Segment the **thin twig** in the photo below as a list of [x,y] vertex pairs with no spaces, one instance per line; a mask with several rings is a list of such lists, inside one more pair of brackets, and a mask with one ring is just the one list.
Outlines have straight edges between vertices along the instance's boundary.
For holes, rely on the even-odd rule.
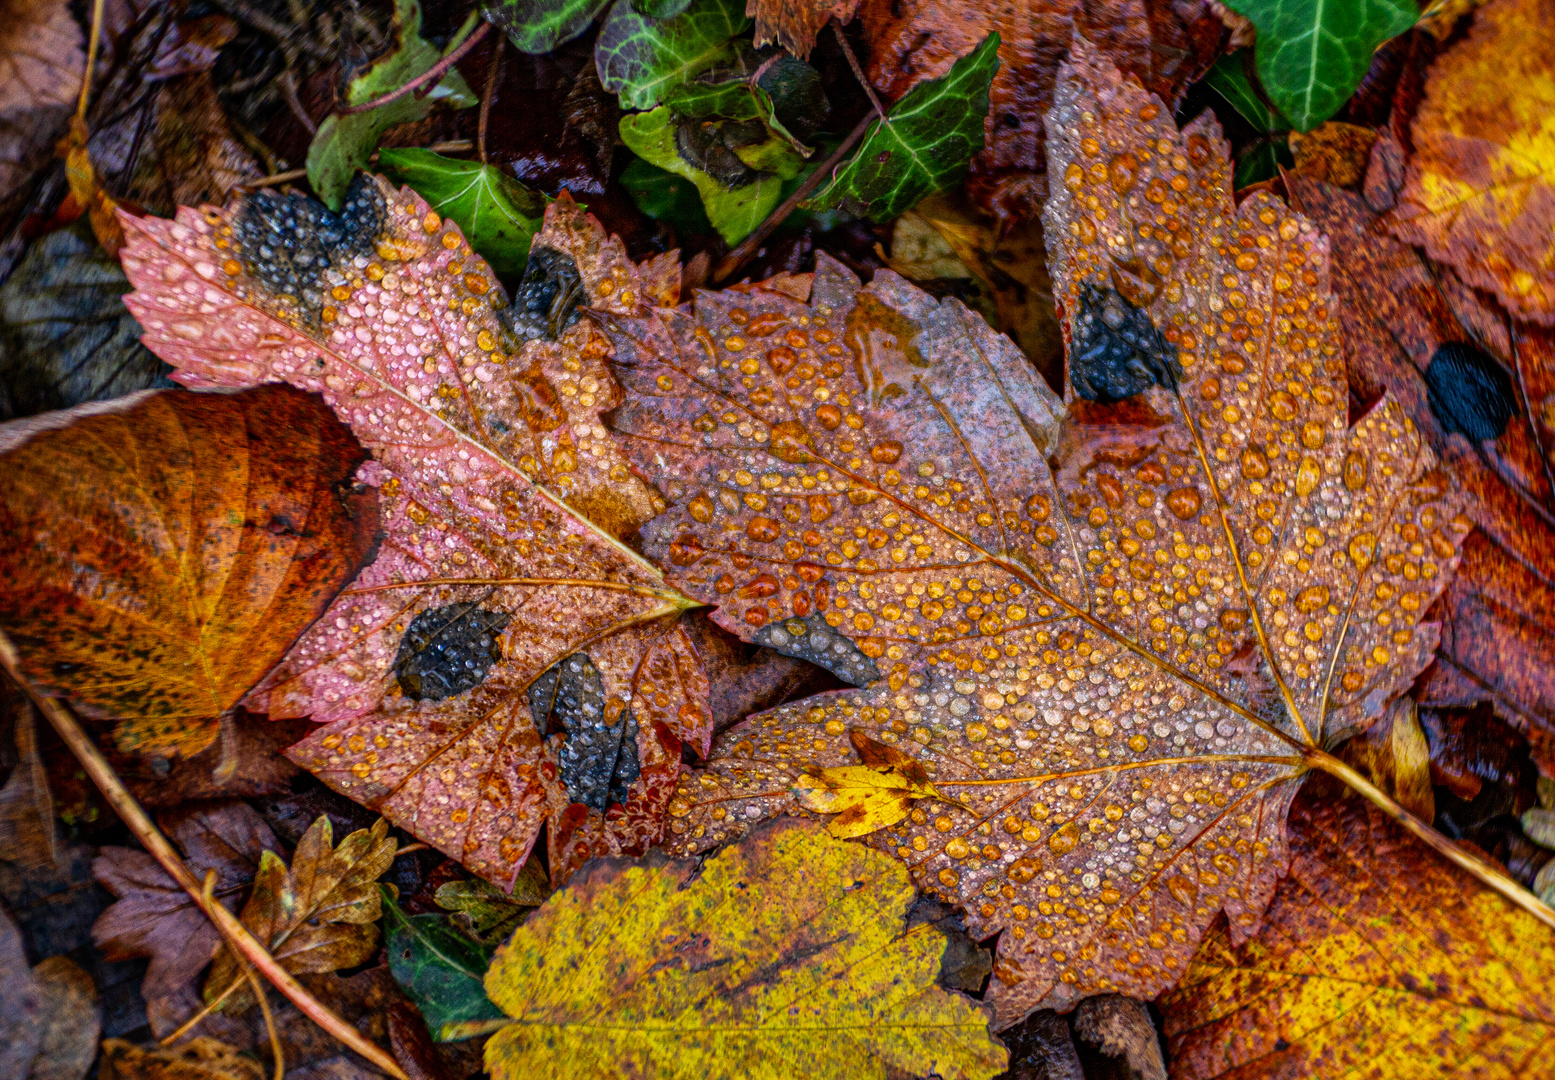
[[503,54],[505,35],[498,35],[493,53],[481,102],[478,125],[477,144],[479,160],[484,167],[487,163],[486,139],[489,115],[499,76]]
[[232,946],[306,1015],[337,1040],[397,1080],[410,1080],[393,1057],[324,1005],[294,978],[223,904],[206,904],[201,883],[193,876],[179,854],[128,791],[91,739],[60,700],[42,695],[22,677],[19,656],[9,638],[0,631],[0,666],[28,693],[114,809],[145,848],[215,924]]
[[[269,175],[234,186],[234,190],[252,190],[264,187],[274,186],[300,179],[307,178],[307,168],[298,168]],[[425,149],[435,153],[463,153],[472,149],[472,142],[466,138],[435,143]],[[370,157],[370,162],[376,163],[379,155],[376,150]]]
[[316,124],[305,108],[300,98],[295,80],[290,67],[286,65],[276,77],[275,83],[279,86],[282,98],[296,118],[301,122],[311,135],[315,135],[318,129]]
[[881,121],[889,126],[890,122],[887,112],[864,72],[860,63],[843,32],[841,24],[834,20],[831,24],[851,69],[859,83],[862,87]]
[[478,27],[459,45],[425,72],[396,89],[370,101],[336,110],[336,115],[348,115],[371,110],[392,102],[425,86],[434,87],[456,62],[473,49],[484,37],[491,27],[490,23],[482,21]]
[[[284,1056],[280,1039],[265,990],[253,968],[239,951],[233,950],[242,974],[257,997],[270,1041],[275,1064],[275,1080],[284,1080],[285,1071]],[[214,892],[217,878],[216,870],[212,868],[207,870],[203,884],[202,893],[206,907],[217,903]]]
[[417,853],[422,851],[431,850],[431,845],[424,843],[416,843],[398,848],[395,854],[396,858],[408,854]]
[[197,1012],[188,1018],[173,1032],[159,1040],[160,1045],[170,1045],[180,1040],[202,1021],[222,1007],[225,1003],[242,985],[243,980],[239,978],[230,983],[217,997],[203,1005]]
[[97,59],[104,15],[105,0],[95,0],[93,10],[87,58],[78,100],[77,119],[85,125],[94,71]]
[[732,252],[717,265],[710,279],[713,284],[718,284],[732,275],[746,263],[775,228],[826,179],[877,119],[873,114],[866,114],[832,154]]

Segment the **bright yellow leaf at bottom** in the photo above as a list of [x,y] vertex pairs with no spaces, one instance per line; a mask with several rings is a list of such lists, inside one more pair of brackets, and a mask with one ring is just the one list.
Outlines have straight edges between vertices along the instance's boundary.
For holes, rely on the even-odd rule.
[[931,925],[904,928],[914,889],[904,864],[867,848],[833,840],[814,823],[781,818],[710,858],[697,874],[695,861],[647,864],[605,859],[586,868],[531,917],[498,952],[484,982],[489,997],[515,1020],[487,1043],[484,1062],[495,1080],[534,1076],[696,1079],[840,1076],[884,1079],[888,1070],[955,1080],[993,1077],[1006,1068],[1007,1052],[988,1032],[989,1013],[974,1001],[935,985],[947,939]]

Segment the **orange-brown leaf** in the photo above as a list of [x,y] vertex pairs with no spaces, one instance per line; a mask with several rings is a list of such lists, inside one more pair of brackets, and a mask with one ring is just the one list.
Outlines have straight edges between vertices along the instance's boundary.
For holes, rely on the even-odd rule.
[[1077,31],[1087,35],[1116,65],[1141,77],[1147,88],[1174,106],[1189,84],[1203,74],[1218,53],[1224,26],[1207,4],[1149,0],[1010,0],[996,5],[969,0],[866,0],[858,12],[869,47],[869,78],[881,92],[894,100],[920,80],[944,75],[957,58],[971,52],[991,31],[1000,33],[999,66],[991,87],[985,149],[972,160],[973,189],[1000,215],[1032,216],[1041,209],[1042,183],[1038,178],[1045,168],[1043,117],[1050,105],[1059,65]]
[[1549,929],[1448,864],[1359,798],[1319,794],[1316,788],[1298,798],[1291,812],[1292,854],[1290,873],[1277,890],[1262,930],[1244,941],[1221,926],[1205,940],[1178,989],[1161,999],[1175,1076],[1187,1080],[1235,1076],[1239,1080],[1383,1078],[1431,1075],[1509,1080],[1548,1074],[1555,1019],[1547,982],[1555,959],[1555,941]]
[[1147,998],[1174,982],[1219,910],[1243,933],[1255,926],[1285,862],[1283,817],[1308,748],[1367,725],[1430,659],[1438,631],[1421,616],[1452,570],[1466,526],[1418,433],[1388,400],[1348,428],[1343,365],[1323,237],[1272,197],[1232,204],[1227,147],[1208,116],[1180,134],[1162,104],[1081,43],[1060,77],[1048,142],[1054,185],[1045,222],[1056,293],[1067,314],[1072,363],[1098,331],[1084,296],[1126,287],[1183,370],[1176,393],[1161,387],[1110,410],[1084,402],[1061,433],[1063,408],[1014,347],[955,301],[936,302],[888,270],[864,288],[837,264],[820,260],[807,303],[764,287],[698,296],[690,308],[616,323],[617,369],[629,393],[616,421],[642,471],[664,476],[673,508],[644,528],[645,545],[721,624],[769,647],[806,656],[865,688],[783,706],[721,734],[701,776],[684,778],[670,809],[672,850],[702,851],[770,815],[797,809],[789,790],[800,775],[854,763],[853,729],[918,761],[945,801],[922,800],[898,826],[868,840],[907,860],[921,884],[963,905],[974,937],[1002,933],[990,996],[1004,1025],[1034,1009],[1109,990]]
[[1470,285],[1494,291],[1512,315],[1555,327],[1555,137],[1548,120],[1555,107],[1555,0],[1494,0],[1476,11],[1469,35],[1440,58],[1429,73],[1425,94],[1410,130],[1415,149],[1389,226],[1400,239],[1424,246],[1432,257],[1455,267]]
[[115,739],[121,749],[169,755],[196,753],[216,738],[216,721],[269,671],[370,555],[379,533],[374,493],[349,494],[351,477],[366,455],[319,400],[289,388],[268,387],[236,395],[146,394],[17,422],[0,433],[0,624],[16,644],[33,685],[70,698],[91,716],[120,720]]
[[[530,311],[508,311],[507,295],[458,230],[411,191],[369,176],[358,180],[338,217],[311,200],[259,191],[226,209],[180,210],[176,221],[128,220],[124,268],[138,291],[125,299],[146,331],[143,339],[190,387],[239,386],[281,379],[320,393],[375,455],[360,476],[384,497],[387,535],[379,555],[253,696],[254,708],[329,724],[287,752],[321,779],[500,885],[510,884],[547,821],[551,871],[559,881],[594,854],[640,853],[657,838],[684,744],[703,749],[712,731],[705,676],[678,615],[692,605],[619,538],[654,511],[654,493],[631,473],[600,419],[621,397],[604,363],[610,345],[588,319],[533,325]],[[552,203],[534,247],[577,274],[585,303],[624,315],[678,298],[678,266],[664,256],[637,267],[569,197]]]

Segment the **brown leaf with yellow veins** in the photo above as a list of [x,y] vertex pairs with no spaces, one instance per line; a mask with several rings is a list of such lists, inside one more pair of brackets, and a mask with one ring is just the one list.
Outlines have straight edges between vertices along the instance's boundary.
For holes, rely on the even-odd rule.
[[[295,973],[325,973],[361,964],[371,957],[377,946],[382,894],[377,880],[393,862],[397,843],[388,836],[388,823],[380,818],[370,829],[356,830],[334,847],[330,818],[321,815],[300,839],[289,866],[271,850],[262,851],[251,894],[239,918],[286,970]],[[244,978],[231,948],[222,948],[204,984],[207,1001],[215,999]],[[255,1004],[241,989],[228,999],[244,1009]]]
[[1555,0],[1494,0],[1476,11],[1469,35],[1434,64],[1410,132],[1415,149],[1389,228],[1403,241],[1424,246],[1432,257],[1453,266],[1470,285],[1494,291],[1513,316],[1555,326],[1555,140],[1548,121],[1555,105]]
[[1382,813],[1356,798],[1339,798],[1314,788],[1298,797],[1290,815],[1292,858],[1289,876],[1279,885],[1262,931],[1240,941],[1220,927],[1206,939],[1179,988],[1161,1000],[1175,1077],[1192,1080],[1234,1076],[1239,1080],[1308,1079],[1436,1075],[1496,1080],[1548,1075],[1555,1014],[1547,988],[1555,953],[1550,931],[1524,912],[1517,911],[1397,829]]
[[625,315],[678,298],[678,264],[664,256],[639,266],[567,197],[550,204],[514,305],[459,231],[410,190],[363,176],[338,215],[303,197],[257,192],[224,209],[180,210],[176,220],[127,219],[126,272],[138,290],[125,300],[145,330],[144,343],[177,368],[174,378],[199,389],[283,380],[320,393],[375,456],[358,477],[384,498],[387,535],[378,555],[247,702],[274,717],[308,716],[325,726],[287,751],[296,764],[497,884],[510,885],[547,824],[550,869],[557,882],[596,854],[640,854],[658,838],[685,744],[702,753],[712,732],[706,677],[679,615],[695,604],[666,584],[659,570],[620,540],[664,502],[632,473],[601,419],[621,398],[604,362],[610,343],[574,306]]
[[1366,726],[1429,660],[1438,632],[1420,616],[1453,571],[1465,524],[1418,433],[1388,400],[1348,429],[1343,361],[1327,281],[1327,243],[1304,220],[1265,195],[1234,206],[1226,146],[1208,115],[1179,134],[1165,107],[1082,44],[1062,71],[1049,124],[1053,190],[1045,225],[1072,365],[1105,384],[1179,370],[1175,392],[1158,386],[1111,411],[1088,401],[1066,436],[1058,428],[1064,409],[1014,347],[953,299],[938,303],[888,270],[864,288],[835,262],[820,261],[807,302],[761,286],[697,296],[693,307],[614,324],[618,373],[628,392],[616,423],[641,471],[664,477],[673,508],[644,528],[645,543],[683,590],[719,607],[713,618],[749,639],[811,659],[864,689],[821,696],[756,716],[717,738],[706,772],[684,778],[670,808],[670,848],[703,851],[768,816],[800,809],[789,790],[804,773],[853,764],[852,729],[919,761],[936,789],[965,806],[925,799],[896,826],[868,839],[907,860],[919,883],[964,906],[972,936],[1002,935],[990,994],[1003,1027],[1031,1010],[1110,990],[1148,999],[1180,977],[1198,939],[1222,910],[1239,936],[1252,932],[1286,862],[1283,817],[1308,760],[1324,764],[1323,741]]

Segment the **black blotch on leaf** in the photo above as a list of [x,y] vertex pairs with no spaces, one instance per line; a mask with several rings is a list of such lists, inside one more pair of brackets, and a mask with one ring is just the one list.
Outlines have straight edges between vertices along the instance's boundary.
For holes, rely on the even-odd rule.
[[283,196],[264,188],[247,198],[233,224],[238,253],[251,273],[273,294],[291,298],[306,319],[317,324],[332,284],[326,272],[333,266],[349,266],[358,256],[372,257],[388,213],[379,186],[364,175],[352,182],[340,214],[335,214],[318,201],[294,192]]
[[578,652],[562,660],[537,678],[528,691],[531,715],[542,738],[561,732],[565,737],[557,753],[561,780],[572,800],[602,812],[612,803],[625,804],[629,790],[640,774],[637,746],[638,722],[630,709],[620,698],[607,698],[599,670],[587,654]]
[[1461,433],[1475,441],[1498,438],[1505,430],[1516,408],[1516,400],[1510,377],[1496,361],[1475,345],[1451,341],[1438,347],[1425,372],[1429,407],[1444,431]]
[[821,130],[830,113],[830,104],[825,94],[821,75],[817,69],[788,55],[781,54],[773,60],[763,64],[756,84],[768,93],[772,101],[774,119],[798,140],[807,141]]
[[1177,359],[1177,349],[1161,335],[1144,311],[1133,306],[1117,290],[1082,283],[1080,311],[1073,320],[1069,370],[1071,383],[1079,397],[1104,403],[1113,403],[1141,393],[1154,384],[1174,390],[1183,374]]
[[736,149],[760,142],[766,135],[766,127],[758,120],[736,121],[681,119],[676,124],[676,150],[681,159],[695,168],[707,173],[726,189],[742,187],[759,180],[761,174],[744,163],[735,153]]
[[531,248],[524,274],[510,307],[499,313],[500,320],[521,340],[543,339],[554,341],[577,317],[577,304],[585,299],[580,274],[571,255],[549,247],[536,245]]
[[839,678],[855,686],[865,686],[881,677],[877,665],[857,647],[852,640],[829,625],[821,615],[813,614],[804,619],[792,618],[766,625],[755,633],[755,641],[782,654],[806,660],[828,670]]
[[471,690],[484,680],[489,669],[501,656],[496,636],[510,622],[507,614],[478,608],[475,602],[448,605],[424,611],[413,620],[402,638],[392,669],[404,694],[414,700],[438,701]]

